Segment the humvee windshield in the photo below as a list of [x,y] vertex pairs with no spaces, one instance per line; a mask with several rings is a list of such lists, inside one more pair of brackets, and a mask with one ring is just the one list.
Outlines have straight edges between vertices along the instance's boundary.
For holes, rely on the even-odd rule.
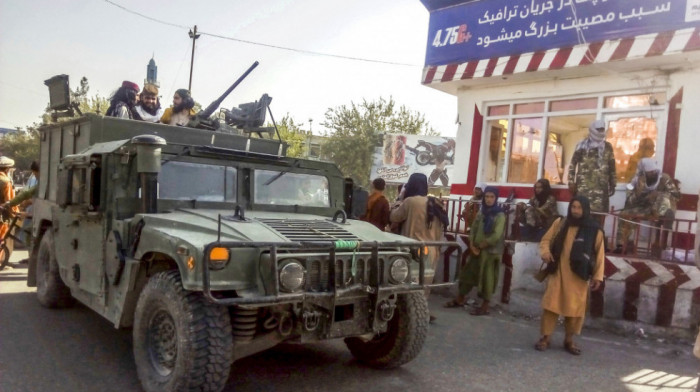
[[159,198],[163,199],[225,202],[236,202],[236,185],[237,173],[236,168],[217,165],[171,161],[163,165],[159,177]]
[[318,207],[330,207],[330,201],[328,193],[328,179],[322,176],[299,173],[294,173],[266,170],[256,170],[254,176],[255,186],[254,203],[259,204],[292,205]]

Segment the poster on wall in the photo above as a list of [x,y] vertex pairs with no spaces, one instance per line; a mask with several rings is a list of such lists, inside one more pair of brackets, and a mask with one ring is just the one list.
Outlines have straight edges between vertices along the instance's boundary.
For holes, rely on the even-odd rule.
[[455,138],[438,136],[391,134],[385,134],[382,146],[375,149],[370,179],[382,178],[389,184],[405,184],[412,173],[422,173],[427,176],[429,185],[447,187],[451,185],[450,175],[455,174],[453,170],[456,144]]

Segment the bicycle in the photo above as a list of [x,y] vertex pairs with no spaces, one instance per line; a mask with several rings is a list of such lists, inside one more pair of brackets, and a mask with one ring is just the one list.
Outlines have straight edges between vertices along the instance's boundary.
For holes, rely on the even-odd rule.
[[[10,257],[14,247],[14,242],[17,242],[23,245],[27,245],[14,234],[18,231],[16,230],[21,230],[21,226],[16,222],[25,216],[23,212],[13,212],[12,210],[1,207],[0,208],[4,216],[9,216],[10,220],[6,223],[9,227],[0,240],[0,270],[2,270],[8,266]],[[8,246],[8,239],[13,239],[12,249]]]

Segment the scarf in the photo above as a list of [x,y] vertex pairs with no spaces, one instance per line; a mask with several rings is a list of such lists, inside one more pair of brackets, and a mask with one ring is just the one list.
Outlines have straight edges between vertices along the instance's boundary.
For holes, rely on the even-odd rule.
[[598,153],[599,159],[602,159],[605,147],[605,138],[606,134],[605,123],[603,120],[596,120],[590,124],[589,129],[589,136],[585,139],[578,143],[576,147],[576,151],[581,150],[590,150],[597,149]]
[[419,173],[415,173],[410,176],[408,181],[405,187],[404,199],[414,196],[427,196],[428,192],[428,187],[427,178],[425,174]]
[[[590,201],[584,196],[576,196],[569,202],[568,213],[553,242],[551,252],[556,262],[559,262],[563,250],[564,244],[569,227],[578,227],[579,229],[572,245],[569,257],[572,271],[584,280],[588,280],[592,274],[594,262],[593,254],[596,237],[600,228],[597,221],[590,216]],[[581,204],[583,211],[581,218],[574,218],[571,212],[573,201],[577,201]]]
[[535,198],[538,204],[536,207],[542,207],[546,203],[548,199],[551,194],[551,186],[549,180],[542,178],[544,179],[539,179],[536,183],[542,184],[542,190],[538,195],[535,191]]
[[498,205],[498,201],[499,189],[494,186],[487,186],[483,193],[485,197],[486,193],[491,193],[496,196],[496,200],[492,206],[487,206],[485,202],[482,202],[481,213],[483,217],[484,224],[483,228],[485,234],[489,234],[493,233],[496,216],[500,213],[503,213],[503,209]]

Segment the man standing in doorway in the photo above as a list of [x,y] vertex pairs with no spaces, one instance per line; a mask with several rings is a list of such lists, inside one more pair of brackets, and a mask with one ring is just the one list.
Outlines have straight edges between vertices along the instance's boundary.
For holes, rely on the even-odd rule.
[[[605,141],[606,127],[604,120],[594,120],[589,127],[589,136],[577,144],[568,170],[568,186],[573,196],[585,196],[590,202],[591,212],[607,213],[609,209],[609,198],[615,193],[616,179],[616,169],[613,148],[609,142]],[[602,228],[604,223],[604,215],[598,215],[598,220]]]

